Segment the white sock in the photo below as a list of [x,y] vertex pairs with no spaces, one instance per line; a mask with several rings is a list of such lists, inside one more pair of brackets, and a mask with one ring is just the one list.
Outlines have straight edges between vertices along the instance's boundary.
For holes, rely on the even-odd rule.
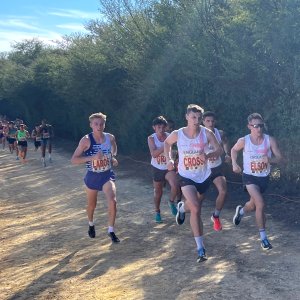
[[204,248],[203,240],[203,236],[197,236],[199,237],[194,237],[195,241],[197,245],[197,250],[202,249],[200,248]]
[[180,207],[179,211],[182,213],[185,213],[184,204],[184,202],[181,202],[182,204]]
[[114,232],[114,227],[113,226],[109,226],[108,229],[108,233]]
[[94,226],[94,222],[92,221],[87,222],[89,223],[89,226]]

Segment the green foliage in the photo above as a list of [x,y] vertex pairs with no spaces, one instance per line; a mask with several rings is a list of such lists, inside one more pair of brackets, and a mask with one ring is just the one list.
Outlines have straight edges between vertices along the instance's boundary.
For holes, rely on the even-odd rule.
[[99,110],[108,115],[107,130],[115,134],[121,151],[126,152],[148,151],[146,138],[152,132],[151,121],[156,115],[163,115],[174,120],[178,128],[185,124],[184,114],[187,104],[196,103],[208,110],[214,110],[218,116],[218,126],[226,131],[231,143],[247,133],[246,119],[249,114],[257,111],[265,117],[270,133],[276,137],[286,157],[286,163],[282,170],[285,178],[299,184],[299,161],[296,154],[300,141],[299,119],[300,55],[300,4],[298,0],[172,0],[129,0],[99,0],[102,17],[87,24],[88,35],[72,35],[53,48],[47,47],[37,40],[26,41],[16,44],[10,54],[0,56],[0,112],[11,116],[11,107],[15,107],[14,114],[24,117],[28,123],[35,122],[45,116],[55,127],[58,134],[77,140],[88,131],[88,115]]

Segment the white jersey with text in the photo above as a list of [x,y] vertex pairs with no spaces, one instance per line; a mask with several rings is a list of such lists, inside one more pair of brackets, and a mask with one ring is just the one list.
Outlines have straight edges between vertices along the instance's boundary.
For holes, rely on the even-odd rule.
[[210,168],[208,166],[207,162],[201,162],[200,157],[201,154],[205,153],[205,150],[208,146],[208,142],[205,127],[201,126],[201,129],[199,133],[196,137],[192,139],[187,137],[184,133],[182,127],[177,131],[178,137],[177,143],[178,149],[179,159],[178,168],[178,172],[181,176],[192,180],[197,183],[202,183],[210,176],[211,172]]
[[[208,167],[210,168],[214,168],[220,166],[222,163],[221,155],[217,157],[208,159]],[[221,146],[222,143],[222,139],[219,130],[216,128],[214,128],[214,133],[218,142]],[[206,154],[213,152],[215,150],[213,146],[209,144],[208,143],[208,148],[206,152]]]
[[243,168],[244,168],[243,172],[246,174],[255,176],[260,177],[264,177],[270,174],[270,163],[264,162],[264,157],[268,157],[270,158],[272,154],[270,146],[270,139],[269,135],[264,134],[264,138],[262,143],[260,145],[256,145],[251,142],[250,135],[244,136],[245,144],[243,154]]
[[[167,170],[166,157],[166,156],[163,151],[159,156],[155,157],[157,158],[152,157],[151,160],[151,165],[158,169],[163,170]],[[164,142],[159,141],[159,140],[156,133],[154,133],[150,136],[153,137],[155,145],[158,148],[160,148],[164,146]],[[166,132],[166,136],[168,136],[170,134]]]

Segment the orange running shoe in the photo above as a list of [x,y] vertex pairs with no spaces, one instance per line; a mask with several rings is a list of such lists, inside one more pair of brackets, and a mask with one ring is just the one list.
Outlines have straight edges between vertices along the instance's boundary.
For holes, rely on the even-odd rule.
[[216,217],[213,215],[212,214],[211,219],[214,224],[213,225],[214,230],[217,231],[221,231],[222,229],[222,225],[220,221],[219,217]]

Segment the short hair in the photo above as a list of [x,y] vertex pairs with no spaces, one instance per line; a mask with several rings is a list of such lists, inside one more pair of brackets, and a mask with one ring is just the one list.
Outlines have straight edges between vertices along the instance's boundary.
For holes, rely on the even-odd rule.
[[212,118],[216,119],[216,114],[214,112],[210,111],[207,111],[203,113],[203,120],[207,117],[214,117]]
[[156,117],[154,120],[153,118],[152,125],[152,126],[159,125],[163,125],[167,126],[167,121],[163,116],[160,116]]
[[264,121],[262,116],[258,113],[253,113],[249,115],[247,119],[248,121],[249,124],[253,119],[258,119],[262,121]]
[[93,113],[93,114],[89,116],[89,120],[90,122],[95,119],[100,118],[104,120],[105,122],[107,117],[105,114],[104,114],[100,112],[96,113]]
[[204,110],[203,108],[198,105],[194,104],[190,104],[187,106],[186,113],[187,114],[189,114],[191,112],[197,113],[199,112],[203,114]]

